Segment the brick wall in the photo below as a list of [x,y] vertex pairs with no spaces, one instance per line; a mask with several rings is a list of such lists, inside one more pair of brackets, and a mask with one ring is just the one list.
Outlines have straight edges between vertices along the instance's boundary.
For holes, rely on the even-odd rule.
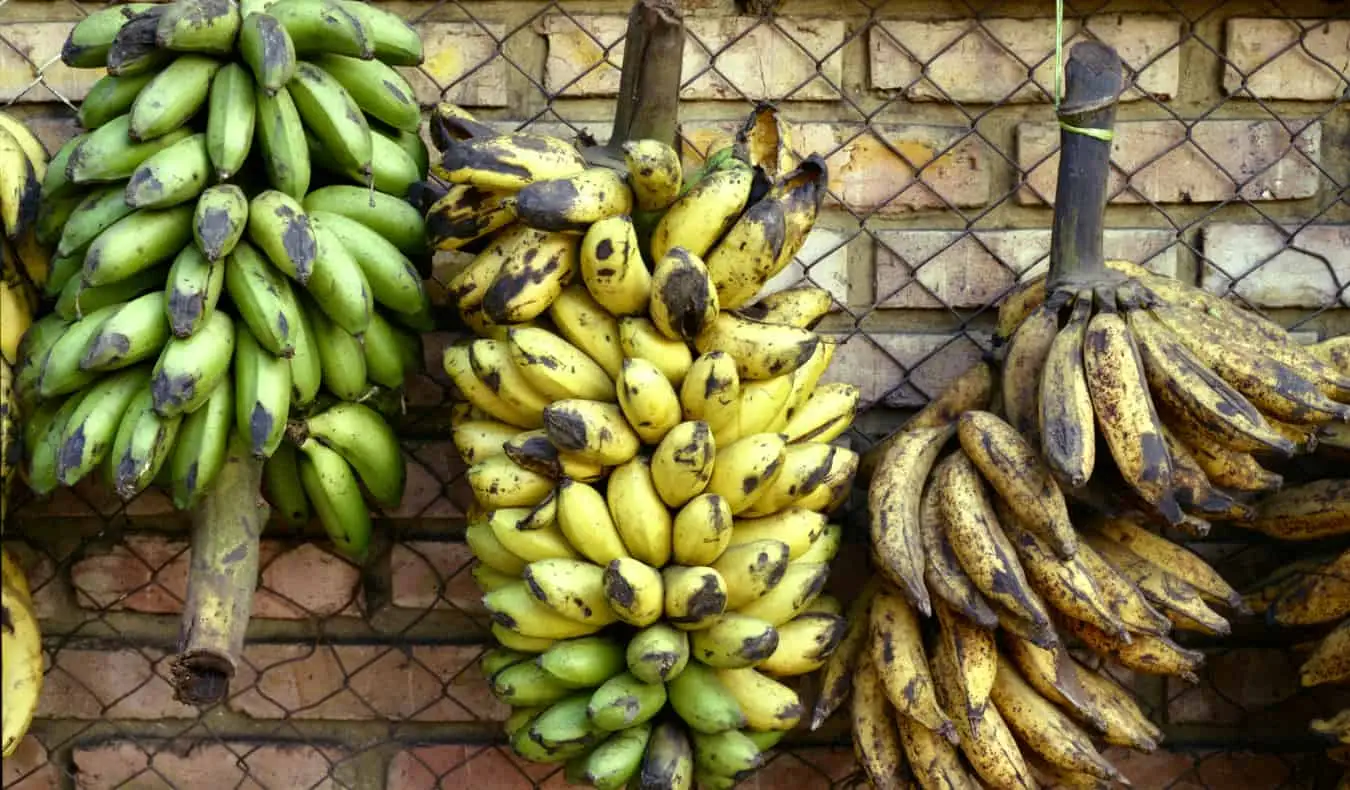
[[[89,485],[21,506],[5,537],[32,576],[48,640],[50,669],[39,721],[3,774],[4,788],[219,787],[506,788],[563,785],[555,772],[516,760],[493,742],[503,708],[487,694],[474,662],[486,634],[459,531],[468,496],[458,459],[444,435],[444,384],[438,353],[448,338],[432,334],[427,343],[428,372],[409,382],[409,489],[402,507],[380,518],[377,559],[361,570],[330,554],[311,532],[269,531],[248,649],[228,703],[203,714],[174,702],[166,678],[188,566],[185,520],[153,491],[125,505]],[[1058,143],[1048,99],[1054,26],[1045,1],[894,0],[883,4],[785,0],[771,23],[747,16],[729,0],[686,0],[690,39],[685,51],[684,154],[690,163],[728,139],[751,99],[774,99],[791,121],[794,149],[829,155],[832,196],[819,228],[784,281],[808,275],[837,296],[838,308],[824,328],[845,338],[833,376],[857,382],[871,408],[860,421],[864,434],[884,430],[901,412],[921,404],[988,347],[993,304],[1016,280],[1045,266]],[[1221,291],[1229,289],[1312,339],[1350,327],[1350,200],[1350,113],[1337,103],[1350,83],[1350,19],[1344,3],[1119,0],[1065,26],[1070,41],[1092,35],[1118,48],[1134,78],[1120,110],[1106,252]],[[409,74],[423,103],[454,100],[507,129],[526,120],[545,132],[606,134],[622,56],[623,2],[595,0],[553,6],[513,0],[382,3],[416,20],[426,38],[427,62]],[[1300,733],[1309,715],[1326,703],[1298,693],[1291,656],[1255,630],[1214,651],[1206,681],[1194,689],[1139,682],[1179,750],[1147,756],[1112,753],[1137,787],[1303,787],[1318,770]],[[0,2],[0,103],[29,118],[52,149],[75,131],[70,102],[83,96],[98,74],[61,67],[56,54],[81,9],[73,2]],[[784,753],[747,785],[841,787],[854,769],[839,727]],[[1209,546],[1248,578],[1279,558],[1237,544]]]

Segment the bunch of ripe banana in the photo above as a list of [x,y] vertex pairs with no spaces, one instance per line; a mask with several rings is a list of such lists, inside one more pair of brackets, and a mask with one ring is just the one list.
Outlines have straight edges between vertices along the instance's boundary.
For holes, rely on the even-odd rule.
[[825,165],[817,156],[784,166],[785,130],[769,108],[752,115],[733,148],[712,156],[701,174],[686,178],[675,150],[656,140],[626,143],[626,172],[591,164],[565,141],[528,134],[492,135],[455,107],[444,106],[432,118],[445,151],[435,171],[448,185],[428,217],[429,232],[440,248],[476,251],[447,287],[463,321],[479,334],[449,347],[443,362],[461,397],[452,428],[477,504],[466,531],[499,647],[483,659],[494,695],[516,708],[506,725],[514,749],[529,761],[566,761],[571,778],[600,787],[728,787],[763,763],[763,754],[797,723],[804,709],[795,690],[780,680],[816,670],[834,649],[845,625],[838,601],[821,593],[843,532],[829,517],[849,494],[858,454],[830,443],[849,427],[860,393],[850,385],[818,384],[835,348],[810,330],[832,303],[826,291],[799,286],[754,301],[767,281],[790,263],[811,229],[824,191]]
[[44,664],[38,620],[33,607],[30,588],[23,571],[6,550],[0,547],[0,560],[3,576],[0,580],[0,612],[3,616],[4,627],[0,629],[0,698],[0,728],[2,736],[0,755],[7,758],[17,749],[31,723],[42,687]]
[[239,431],[258,458],[268,458],[267,495],[288,520],[307,521],[311,505],[342,551],[360,558],[371,525],[362,490],[383,507],[399,502],[404,482],[403,463],[390,426],[368,403],[389,403],[420,356],[417,333],[431,328],[430,305],[413,259],[424,254],[423,219],[404,196],[425,172],[426,152],[416,132],[421,118],[411,90],[393,66],[421,62],[419,36],[398,17],[363,3],[343,0],[179,0],[168,4],[122,4],[91,14],[73,27],[61,56],[69,66],[108,69],[78,109],[83,132],[63,146],[46,171],[35,228],[39,240],[57,245],[45,291],[56,304],[25,336],[15,385],[21,403],[35,408],[26,425],[30,483],[39,494],[77,482],[96,469],[119,495],[128,499],[155,481],[172,489],[177,507],[190,508],[209,489],[224,459],[229,431]]

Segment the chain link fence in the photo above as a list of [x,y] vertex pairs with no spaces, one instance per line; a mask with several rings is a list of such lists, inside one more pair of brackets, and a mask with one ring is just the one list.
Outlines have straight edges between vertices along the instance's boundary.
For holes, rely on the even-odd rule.
[[[562,787],[561,771],[514,759],[498,738],[505,707],[493,700],[476,665],[488,630],[461,533],[470,495],[448,434],[446,388],[439,355],[449,335],[426,336],[427,372],[409,381],[402,432],[409,461],[409,491],[399,510],[381,514],[375,560],[358,569],[326,551],[318,532],[269,530],[248,648],[226,704],[202,711],[174,702],[167,678],[188,567],[187,521],[155,490],[126,503],[87,483],[39,502],[20,489],[4,539],[29,571],[43,624],[49,666],[40,717],[17,755],[3,764],[3,788],[479,788]],[[844,341],[830,376],[860,384],[864,402],[849,441],[862,450],[989,350],[996,303],[1018,280],[1046,264],[1058,137],[1050,104],[1055,27],[1051,2],[976,0],[864,2],[688,0],[681,140],[687,164],[725,143],[755,102],[773,101],[789,123],[795,152],[828,155],[831,192],[817,232],[778,285],[804,278],[836,295],[835,310],[821,327]],[[1129,68],[1129,88],[1120,107],[1106,252],[1220,291],[1314,339],[1350,330],[1350,42],[1350,5],[1310,0],[1081,0],[1066,4],[1065,47],[1090,36],[1116,46]],[[626,5],[607,2],[464,2],[389,2],[426,36],[427,62],[409,74],[424,104],[453,100],[505,129],[526,128],[568,136],[607,135],[618,79]],[[1298,689],[1299,634],[1271,631],[1256,621],[1239,623],[1223,643],[1191,640],[1211,655],[1199,685],[1123,675],[1167,733],[1165,751],[1143,756],[1112,748],[1107,754],[1142,788],[1311,788],[1332,786],[1341,771],[1307,732],[1306,721],[1344,706],[1347,696]],[[100,6],[92,2],[0,2],[0,103],[32,120],[50,148],[74,133],[74,107],[97,74],[67,70],[57,56],[70,23]],[[842,720],[782,748],[746,787],[861,787]],[[1238,583],[1251,581],[1293,556],[1290,548],[1218,529],[1201,547]],[[865,561],[856,529],[840,567]],[[446,258],[430,285],[435,299],[455,262]]]

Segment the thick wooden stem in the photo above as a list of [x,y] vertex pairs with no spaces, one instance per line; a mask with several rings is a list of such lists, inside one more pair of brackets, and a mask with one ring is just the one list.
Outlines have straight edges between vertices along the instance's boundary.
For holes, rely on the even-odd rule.
[[192,545],[186,602],[180,625],[179,654],[174,661],[171,674],[177,700],[188,704],[207,705],[218,703],[226,697],[244,642],[259,570],[260,537],[271,510],[260,495],[263,462],[253,457],[243,442],[232,436],[226,462],[210,492],[193,511]]
[[1102,245],[1112,143],[1083,133],[1079,129],[1109,131],[1113,129],[1118,99],[1123,87],[1121,61],[1114,49],[1097,42],[1083,42],[1073,46],[1065,68],[1065,94],[1057,115],[1061,124],[1061,148],[1054,211],[1051,258],[1048,284],[1050,288],[1088,284],[1107,276]]

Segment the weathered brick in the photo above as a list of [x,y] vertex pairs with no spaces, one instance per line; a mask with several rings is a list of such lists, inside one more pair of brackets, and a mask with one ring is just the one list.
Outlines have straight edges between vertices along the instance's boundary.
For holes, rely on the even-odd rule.
[[[1225,201],[1238,197],[1250,201],[1292,200],[1315,196],[1322,181],[1316,164],[1320,157],[1321,125],[1315,121],[1303,127],[1293,122],[1294,134],[1279,120],[1212,120],[1195,122],[1190,128],[1179,120],[1119,121],[1112,152],[1111,196],[1112,203],[1203,203]],[[1027,187],[1017,193],[1021,203],[1053,202],[1056,188],[1059,130],[1056,124],[1026,123],[1018,126],[1018,164],[1026,173]]]
[[72,101],[83,99],[92,85],[103,75],[99,69],[73,69],[60,62],[60,52],[73,23],[69,22],[26,21],[0,24],[0,102],[20,101],[26,103],[50,102],[64,99]]
[[151,648],[107,650],[82,649],[66,647],[57,652],[46,676],[37,714],[38,718],[60,718],[86,720],[113,719],[155,720],[164,719],[192,719],[198,717],[197,709],[174,701],[169,669],[171,658],[162,650]]
[[[81,607],[165,614],[178,614],[186,597],[186,583],[190,554],[189,542],[154,534],[132,534],[106,553],[86,556],[71,566],[71,580]],[[253,617],[270,619],[302,619],[337,615],[358,616],[359,569],[316,544],[264,540],[260,546],[261,584],[254,597]]]
[[154,790],[191,787],[204,788],[312,788],[316,790],[353,786],[335,781],[335,774],[341,774],[345,749],[278,742],[236,742],[219,740],[155,742],[118,739],[79,747],[74,751],[75,783],[82,790],[98,790],[133,787],[139,790]]
[[3,543],[4,548],[22,569],[31,591],[34,610],[40,620],[51,618],[64,613],[65,596],[64,581],[56,575],[55,565],[49,555],[32,547],[27,543],[15,540],[8,540]]
[[1347,87],[1347,76],[1350,72],[1350,21],[1323,19],[1272,19],[1234,18],[1228,20],[1224,53],[1227,62],[1224,74],[1224,89],[1231,93],[1263,99],[1328,101],[1341,99]]
[[960,334],[914,333],[873,331],[868,333],[856,333],[844,339],[822,381],[844,381],[860,387],[862,404],[867,405],[880,401],[881,405],[899,408],[911,408],[921,406],[982,357],[989,344],[989,334],[971,332]]
[[498,107],[508,105],[507,83],[510,67],[499,51],[497,42],[505,37],[507,30],[503,23],[476,21],[472,22],[421,22],[416,25],[424,43],[424,61],[419,67],[401,69],[413,87],[419,102],[425,106],[445,101],[467,106]]
[[397,753],[391,761],[387,773],[386,790],[439,790],[443,788],[482,788],[486,790],[530,790],[538,774],[548,775],[558,770],[556,766],[537,765],[528,770],[511,759],[505,748],[457,744],[414,747]]
[[[683,57],[684,99],[736,100],[755,99],[833,100],[839,98],[842,70],[841,49],[846,30],[842,20],[779,17],[771,26],[754,17],[693,17],[686,19],[687,36]],[[573,15],[546,15],[536,25],[547,41],[548,50],[543,83],[549,92],[565,96],[616,96],[624,49],[625,16]]]
[[[399,507],[383,511],[387,517],[402,519],[416,518],[426,511],[440,495],[442,483],[431,471],[419,461],[405,448],[405,461],[407,469],[406,485]],[[447,441],[443,443],[454,447],[452,442]]]
[[391,550],[392,602],[394,606],[415,609],[451,609],[473,613],[486,613],[481,601],[482,594],[474,582],[470,570],[473,559],[471,551],[462,543],[418,541],[395,544]]
[[[1052,233],[1047,229],[980,231],[915,230],[874,230],[876,240],[875,292],[879,306],[889,308],[978,308],[993,303],[1019,279],[1037,275],[1047,267]],[[1145,262],[1152,270],[1174,277],[1176,270],[1175,232],[1159,229],[1112,229],[1105,230],[1104,251],[1105,257]]]
[[0,785],[7,790],[57,790],[61,787],[59,774],[56,765],[50,762],[48,753],[42,743],[30,733],[18,745],[14,753],[0,762]]
[[1203,228],[1205,262],[1203,286],[1217,294],[1232,291],[1254,306],[1268,308],[1320,308],[1350,305],[1350,290],[1345,286],[1350,279],[1350,225],[1315,224],[1286,230],[1267,223],[1256,224],[1212,223]]
[[810,284],[830,291],[836,302],[832,309],[849,304],[849,242],[857,235],[816,225],[791,264],[764,285],[753,301],[757,301],[767,295],[793,286]]
[[451,721],[500,720],[508,710],[491,696],[476,660],[483,650],[473,646],[425,646],[249,644],[232,688],[240,689],[229,701],[229,708],[256,719],[291,719]]
[[1206,662],[1204,683],[1192,685],[1173,679],[1168,680],[1168,722],[1176,724],[1226,725],[1237,727],[1258,725],[1264,729],[1285,725],[1295,730],[1326,708],[1313,694],[1301,693],[1297,670],[1304,658],[1286,649],[1243,649],[1210,654]]
[[[1019,19],[992,18],[979,21],[968,19],[936,21],[888,20],[878,23],[869,33],[870,71],[872,88],[902,91],[910,100],[973,103],[1050,102],[1052,89],[1054,18]],[[1151,95],[1161,99],[1173,98],[1178,92],[1180,59],[1178,44],[1181,32],[1180,20],[1161,16],[1112,14],[1087,18],[1086,32],[1077,20],[1066,20],[1064,28],[1066,52],[1077,40],[1098,39],[1116,48],[1128,70],[1137,71],[1133,86],[1121,98],[1127,101]]]

